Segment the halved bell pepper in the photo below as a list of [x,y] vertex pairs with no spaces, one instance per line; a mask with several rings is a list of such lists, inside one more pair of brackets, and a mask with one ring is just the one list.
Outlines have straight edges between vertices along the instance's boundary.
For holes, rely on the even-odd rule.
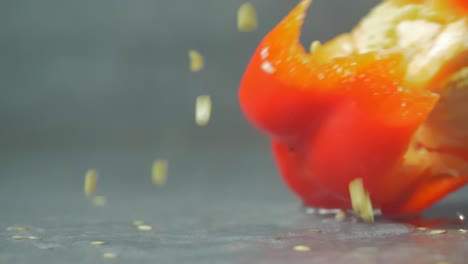
[[360,178],[369,194],[374,208],[380,208],[385,216],[404,216],[418,213],[468,183],[468,60],[468,17],[448,5],[443,8],[433,0],[388,0],[375,7],[352,32],[340,35],[323,45],[318,45],[309,53],[299,42],[303,21],[311,0],[302,0],[261,42],[254,54],[240,84],[239,99],[241,108],[249,122],[270,137],[275,161],[286,184],[308,207],[351,209],[348,187],[350,181]]

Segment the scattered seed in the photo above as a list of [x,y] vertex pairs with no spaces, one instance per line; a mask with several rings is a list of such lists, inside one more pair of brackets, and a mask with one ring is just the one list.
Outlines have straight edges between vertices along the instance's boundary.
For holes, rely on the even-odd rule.
[[447,230],[431,230],[428,232],[430,235],[434,235],[443,234],[447,233]]
[[317,49],[321,47],[321,42],[319,41],[313,41],[310,46],[310,49],[309,50],[311,54],[315,52]]
[[165,160],[157,160],[153,162],[152,171],[152,182],[157,186],[164,186],[167,180],[168,162]]
[[203,126],[207,125],[210,119],[211,113],[212,104],[211,101],[211,97],[208,95],[201,95],[196,98],[196,112],[195,116],[196,124],[200,126]]
[[140,220],[134,220],[133,223],[134,226],[137,226],[144,225],[144,222]]
[[103,241],[92,241],[91,240],[90,245],[97,246],[103,245],[106,243]]
[[90,197],[95,191],[96,190],[98,174],[96,170],[94,169],[90,169],[86,172],[85,176],[84,187],[84,193],[86,197]]
[[256,30],[258,27],[257,16],[255,8],[252,3],[246,2],[241,5],[238,10],[237,19],[237,27],[239,32],[250,32]]
[[189,50],[188,54],[190,62],[190,71],[192,72],[196,72],[201,71],[204,67],[204,59],[200,52],[199,52],[195,50]]
[[319,229],[309,229],[308,231],[310,232],[319,233],[322,231]]
[[327,209],[321,208],[317,210],[317,213],[321,215],[324,215],[335,214],[342,210],[340,209]]
[[13,227],[8,227],[7,229],[8,231],[23,232],[27,230],[27,228],[23,226],[11,226]]
[[102,207],[107,205],[107,201],[106,197],[102,196],[96,196],[94,197],[93,198],[93,204],[98,207]]
[[21,240],[25,237],[21,236],[15,235],[10,238],[17,240]]
[[152,227],[148,225],[139,225],[137,226],[138,230],[143,231],[148,231],[152,230]]
[[109,252],[107,252],[103,254],[103,258],[110,259],[114,259],[118,256],[117,255],[116,253]]
[[346,217],[346,212],[342,210],[341,211],[336,213],[335,218],[336,220],[341,221],[345,219]]
[[426,231],[429,229],[426,227],[417,227],[416,230],[421,231]]
[[28,236],[27,238],[31,240],[38,240],[41,238],[34,236]]
[[464,234],[468,233],[468,230],[464,229],[458,229],[458,232],[462,234]]
[[54,248],[51,246],[43,245],[39,245],[38,248],[44,250],[50,250]]
[[311,250],[310,247],[303,245],[295,245],[293,248],[294,251],[301,252],[307,252]]
[[354,211],[357,216],[366,222],[374,222],[374,214],[372,205],[371,200],[369,194],[365,190],[363,184],[362,179],[359,178],[354,180],[349,183],[349,191],[351,199],[352,206]]
[[449,264],[449,262],[444,261],[440,261],[435,264]]

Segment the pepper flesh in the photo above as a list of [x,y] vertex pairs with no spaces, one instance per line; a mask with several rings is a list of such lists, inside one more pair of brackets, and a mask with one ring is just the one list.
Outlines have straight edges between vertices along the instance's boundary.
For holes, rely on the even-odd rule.
[[[450,13],[450,18],[441,19],[446,13],[435,15],[437,22],[444,25],[445,30],[431,36],[431,45],[423,49],[408,40],[406,27],[416,26],[427,35],[431,34],[431,24],[425,24],[429,1],[413,0],[395,0],[385,1],[363,20],[353,32],[339,36],[308,54],[299,43],[300,30],[311,0],[302,0],[263,40],[254,54],[241,82],[239,93],[240,105],[247,119],[271,138],[273,153],[279,169],[287,185],[310,207],[351,209],[347,184],[360,177],[371,197],[373,207],[381,209],[385,216],[398,216],[417,213],[468,183],[468,125],[468,111],[461,107],[468,99],[468,74],[463,73],[467,66],[468,42],[460,28],[468,32],[468,21],[466,14]],[[404,40],[395,44],[395,39],[384,39],[371,44],[370,36],[379,30],[368,26],[379,14],[393,8],[396,15],[401,7],[406,9],[413,22],[419,15],[423,18],[420,25],[406,24],[400,31],[393,22],[404,23],[402,16],[384,21],[383,26]],[[447,38],[455,43],[438,47],[437,37],[459,32],[461,36]],[[419,62],[428,56],[433,59],[434,67],[429,68]],[[453,117],[450,122],[441,122],[441,114]],[[461,91],[455,99],[451,95],[455,88]],[[419,71],[410,71],[419,66]],[[459,26],[451,30],[450,25]]]

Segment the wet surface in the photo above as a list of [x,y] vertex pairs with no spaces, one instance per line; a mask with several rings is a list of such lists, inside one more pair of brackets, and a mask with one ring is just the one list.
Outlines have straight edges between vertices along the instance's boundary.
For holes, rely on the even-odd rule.
[[[1,173],[10,177],[3,177],[0,187],[0,209],[3,213],[0,219],[0,263],[253,263],[345,263],[436,263],[441,260],[450,263],[463,263],[468,253],[468,234],[462,234],[456,229],[467,228],[467,224],[437,227],[448,231],[438,235],[403,224],[388,221],[378,217],[375,224],[358,223],[349,218],[342,222],[335,220],[334,215],[305,214],[300,208],[299,203],[282,184],[265,149],[255,147],[249,152],[242,151],[244,146],[233,147],[230,152],[222,152],[221,147],[197,147],[180,155],[174,155],[170,163],[168,184],[161,188],[152,185],[150,173],[152,159],[160,155],[151,149],[117,150],[78,150],[74,152],[58,151],[19,153],[2,156]],[[458,212],[467,212],[466,189],[428,211],[429,217],[445,217],[456,219]],[[105,196],[108,202],[105,207],[96,207],[82,193],[84,173],[92,165],[100,172],[97,194]],[[141,231],[132,223],[138,219],[153,228],[148,231]],[[302,252],[292,250],[296,245],[304,245],[311,250]],[[104,259],[104,253],[115,253],[115,258]],[[91,241],[103,241],[103,245],[91,245]]]

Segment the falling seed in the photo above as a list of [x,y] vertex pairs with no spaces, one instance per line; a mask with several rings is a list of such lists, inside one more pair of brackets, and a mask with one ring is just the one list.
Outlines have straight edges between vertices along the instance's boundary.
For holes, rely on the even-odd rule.
[[464,234],[468,233],[468,230],[464,229],[458,229],[458,232],[462,234]]
[[152,181],[156,186],[160,186],[165,185],[165,184],[167,180],[168,162],[165,160],[157,160],[153,162],[152,171]]
[[144,222],[140,220],[134,220],[133,223],[134,226],[137,226],[144,225]]
[[361,212],[360,216],[364,221],[369,222],[374,222],[374,213],[371,200],[369,194],[367,193],[365,194],[363,206],[360,212]]
[[293,250],[299,252],[306,252],[310,251],[310,247],[303,245],[297,245],[293,247]]
[[432,230],[428,232],[430,235],[434,235],[443,234],[447,233],[447,230]]
[[34,236],[28,236],[27,238],[31,240],[38,240],[41,238]]
[[106,197],[102,196],[97,196],[93,197],[93,201],[92,199],[94,205],[98,207],[102,207],[107,205],[107,201]]
[[340,212],[336,213],[335,218],[336,220],[341,221],[345,219],[346,217],[346,212],[342,210]]
[[313,41],[310,46],[310,52],[311,54],[315,52],[317,49],[321,47],[321,42],[319,41]]
[[103,258],[109,259],[113,259],[117,257],[117,254],[115,253],[107,252],[103,254]]
[[372,205],[369,194],[365,190],[363,184],[362,179],[356,179],[351,181],[349,185],[349,190],[352,206],[357,216],[366,222],[374,222],[374,214]]
[[196,72],[201,71],[204,67],[204,59],[200,52],[199,52],[195,50],[189,50],[188,54],[190,62],[190,71],[192,72]]
[[148,231],[152,230],[152,227],[148,225],[139,225],[137,226],[138,230],[143,231]]
[[97,246],[103,245],[106,243],[103,241],[92,241],[91,240],[90,245]]
[[7,229],[8,231],[23,232],[27,230],[27,228],[23,226],[11,226],[13,227],[8,227]]
[[86,172],[85,176],[84,189],[84,193],[86,197],[90,197],[95,191],[96,190],[98,174],[96,170],[95,169],[91,169]]
[[314,228],[316,229],[311,229],[307,230],[310,232],[319,233],[322,231],[319,229],[318,229]]
[[241,5],[238,10],[237,19],[237,27],[239,32],[250,32],[256,30],[258,27],[257,16],[255,8],[251,3],[247,2]]
[[211,101],[211,97],[208,95],[201,95],[196,98],[196,112],[195,116],[196,124],[199,126],[203,126],[207,125],[210,119],[211,113],[212,104]]
[[360,210],[362,206],[365,193],[361,178],[355,180],[350,182],[349,185],[349,189],[352,206],[354,210]]

